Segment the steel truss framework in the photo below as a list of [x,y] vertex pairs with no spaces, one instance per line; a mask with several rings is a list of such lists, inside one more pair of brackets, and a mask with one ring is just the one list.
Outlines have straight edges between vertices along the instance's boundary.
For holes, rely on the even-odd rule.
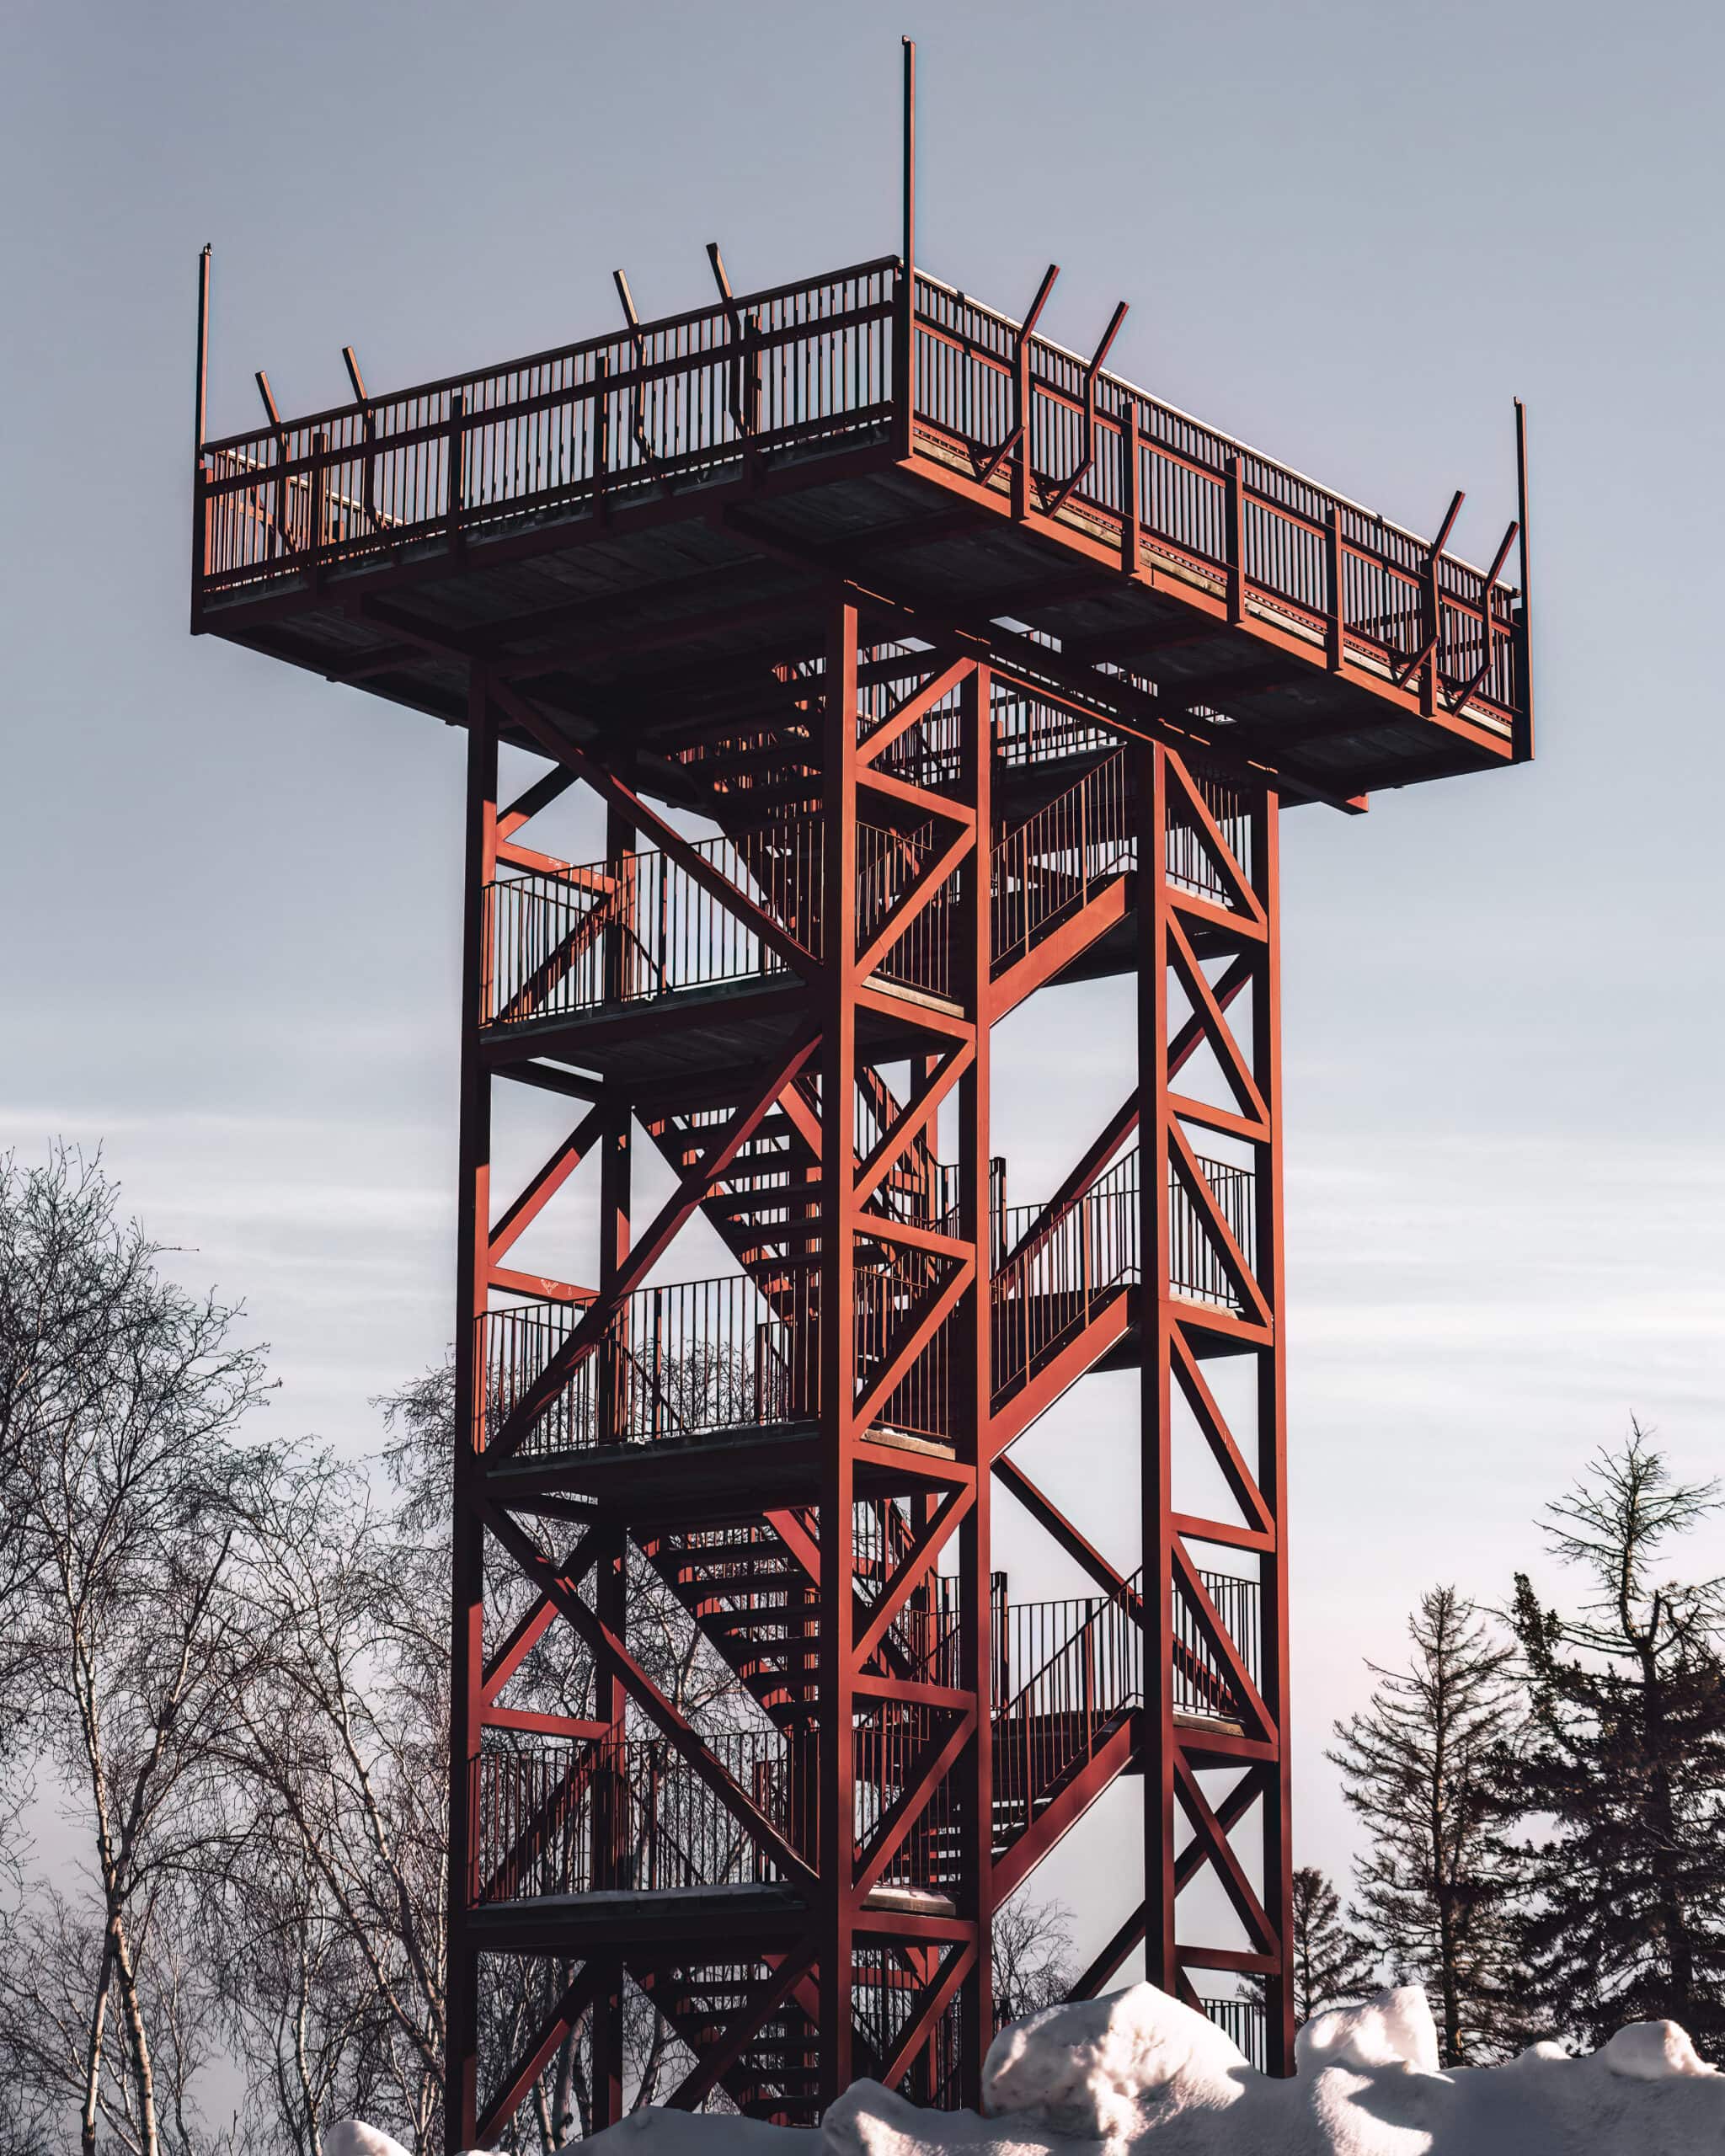
[[[1483,573],[1446,552],[1461,494],[1430,541],[1388,523],[1106,372],[1117,312],[1087,362],[1036,334],[1053,270],[1021,323],[929,277],[916,260],[909,96],[903,253],[772,291],[734,296],[714,248],[717,307],[643,323],[621,278],[624,332],[378,398],[347,351],[351,406],[285,422],[260,374],[267,427],[212,442],[204,425],[209,259],[200,265],[192,626],[467,728],[452,1646],[447,2146],[487,2146],[578,2057],[596,2125],[619,2115],[644,2015],[678,2062],[669,2101],[803,2121],[864,2072],[932,2103],[974,2102],[996,2017],[990,1929],[996,1911],[1117,1780],[1141,1778],[1145,1893],[1075,1987],[1092,1995],[1141,1947],[1150,1976],[1219,2017],[1269,2071],[1292,2063],[1277,854],[1284,802],[1364,809],[1368,792],[1530,756],[1525,445],[1518,407],[1519,515]],[[994,1029],[1046,990],[1110,975],[1135,1007],[1135,1079],[1045,1200],[1011,1205],[989,1121]],[[1142,1562],[1124,1577],[1024,1470],[1017,1441],[1093,1372],[1138,1380]],[[995,1498],[1024,1511],[1087,1581],[1083,1597],[1015,1604],[991,1562]],[[730,1683],[725,1726],[691,1707],[647,1642],[667,1624]],[[568,1127],[519,1187],[493,1183],[517,1105],[552,1099]],[[605,858],[561,858],[539,819],[577,788],[604,807]],[[563,1222],[591,1238],[582,1279],[545,1277],[522,1254]],[[697,1221],[729,1254],[724,1278],[687,1278]],[[525,791],[499,798],[501,746],[543,759]],[[557,1650],[567,1682],[553,1705],[535,1674]],[[1520,592],[1502,576],[1519,532]]]
[[[1260,1980],[1259,2052],[1284,2070],[1293,2033],[1284,1960],[1289,1870],[1274,793],[1044,710],[1080,775],[1013,823],[995,804],[1012,762],[1013,686],[984,662],[916,651],[889,607],[838,598],[819,655],[786,663],[804,692],[794,740],[816,841],[799,846],[738,791],[729,868],[680,835],[631,786],[625,760],[578,745],[531,701],[476,668],[471,681],[457,1487],[450,2111],[461,2145],[491,2142],[574,2026],[585,2025],[596,2121],[621,2104],[625,1985],[644,1991],[693,2058],[671,2102],[697,2105],[718,2088],[762,2116],[810,2117],[862,2071],[934,2101],[975,2100],[994,2021],[989,1944],[992,1913],[1116,1778],[1143,1774],[1146,1896],[1077,1987],[1097,1990],[1141,1941],[1152,1974],[1196,2002],[1209,1972]],[[1137,982],[1138,1085],[1044,1206],[1004,1210],[990,1168],[990,1033],[1028,997],[1063,977],[1132,969]],[[1141,1368],[1144,1573],[1124,1578],[1012,1460],[1013,1443],[1088,1369]],[[704,1436],[705,1476],[665,1391],[666,1294],[643,1285],[697,1214],[722,1225],[759,1309],[730,1430]],[[623,1545],[633,1541],[762,1707],[762,1748],[708,1737],[663,1692],[633,1646]],[[990,1526],[996,1485],[1027,1508],[1095,1587],[1036,1640],[995,1585]],[[595,1155],[601,1183],[592,1285],[526,1277],[510,1265],[514,1244]],[[571,1133],[505,1203],[489,1174],[494,1102],[518,1083],[573,1095]],[[510,1707],[510,1681],[551,1625],[571,1626],[592,1657],[591,1715],[577,1721]],[[644,915],[672,878],[709,944],[748,940],[744,979],[679,991]],[[479,2084],[486,1969],[528,1954],[547,1965],[545,2020]],[[553,859],[522,838],[531,814],[579,781],[606,804],[608,860],[596,869]],[[1176,1416],[1204,1441],[1235,1502],[1229,1518],[1175,1510]],[[547,776],[510,806],[497,798],[499,724],[553,760]],[[524,945],[510,876],[580,895]],[[674,1195],[644,1225],[631,1201],[643,1142],[678,1171]],[[1252,1428],[1236,1433],[1207,1374],[1221,1357],[1251,1367]],[[555,1343],[524,1357],[508,1310],[556,1310]],[[943,1107],[958,1135],[955,1167],[935,1156]],[[717,1011],[741,1059],[708,1058]],[[676,1079],[679,1035],[702,1050],[698,1068]],[[487,1636],[487,1580],[510,1624]],[[651,1367],[644,1369],[642,1299],[654,1315]]]

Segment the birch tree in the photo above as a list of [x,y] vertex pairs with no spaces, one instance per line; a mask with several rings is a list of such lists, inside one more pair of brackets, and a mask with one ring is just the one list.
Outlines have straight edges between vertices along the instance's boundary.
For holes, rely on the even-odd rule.
[[117,1190],[97,1164],[59,1150],[39,1169],[0,1169],[0,1401],[8,1513],[5,1635],[24,1733],[57,1783],[61,1811],[91,1897],[33,1891],[13,1918],[0,1977],[0,2018],[9,2048],[32,2059],[51,2098],[76,2104],[82,2149],[93,2151],[99,2127],[142,2156],[185,2145],[203,2031],[185,1997],[199,1971],[184,1943],[190,1885],[206,1869],[219,1826],[214,1761],[232,1623],[227,1593],[254,1492],[271,1473],[271,1456],[238,1442],[241,1425],[265,1389],[261,1351],[237,1340],[239,1307],[184,1290],[162,1270],[163,1251],[120,1213]]

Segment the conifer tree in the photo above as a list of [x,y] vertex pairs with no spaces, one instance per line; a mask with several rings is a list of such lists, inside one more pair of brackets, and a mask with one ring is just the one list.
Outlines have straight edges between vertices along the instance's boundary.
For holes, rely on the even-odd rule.
[[1302,1865],[1294,1871],[1292,1881],[1293,1983],[1295,2020],[1301,2024],[1329,2009],[1357,2003],[1379,1988],[1376,1959],[1367,1942],[1344,1920],[1339,1894],[1326,1874],[1319,1868]]
[[1408,1624],[1414,1652],[1407,1669],[1393,1671],[1367,1664],[1378,1680],[1368,1710],[1335,1725],[1338,1748],[1327,1756],[1343,1772],[1345,1797],[1370,1832],[1371,1848],[1355,1862],[1356,1897],[1350,1914],[1393,1981],[1423,1983],[1434,2003],[1445,2064],[1477,2064],[1505,2049],[1509,2005],[1516,1994],[1514,1911],[1519,1858],[1506,1839],[1502,1759],[1514,1743],[1519,1714],[1513,1643],[1495,1640],[1475,1608],[1448,1586],[1428,1591]]
[[1527,1813],[1544,1816],[1547,1836],[1532,1853],[1533,1899],[1522,1928],[1536,1997],[1556,2025],[1597,2045],[1627,2020],[1672,2018],[1689,2030],[1702,2050],[1725,2057],[1725,1671],[1721,1657],[1722,1582],[1660,1582],[1664,1545],[1720,1507],[1717,1486],[1676,1484],[1639,1425],[1621,1445],[1595,1458],[1584,1481],[1550,1509],[1546,1532],[1555,1555],[1592,1578],[1593,1592],[1573,1616],[1543,1609],[1526,1577],[1518,1576],[1513,1619],[1531,1679],[1531,1737],[1514,1769],[1514,1788]]

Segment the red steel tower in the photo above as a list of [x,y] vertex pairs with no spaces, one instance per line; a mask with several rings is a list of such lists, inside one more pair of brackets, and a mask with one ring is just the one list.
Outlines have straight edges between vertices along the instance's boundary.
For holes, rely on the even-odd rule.
[[[307,417],[242,434],[205,437],[207,252],[200,294],[192,627],[466,727],[448,2009],[448,2146],[489,2145],[572,2044],[601,2124],[625,2100],[625,2029],[647,2017],[679,2062],[670,2101],[804,2121],[864,2073],[936,2104],[974,2100],[994,2022],[990,1929],[996,1911],[1117,1777],[1142,1778],[1146,1888],[1076,1988],[1093,1994],[1141,1945],[1151,1977],[1224,2020],[1269,2071],[1290,2065],[1286,1454],[1279,1049],[1278,816],[1302,802],[1357,813],[1370,791],[1525,760],[1531,753],[1523,473],[1519,590],[1502,581],[1517,525],[1483,573],[1445,551],[1461,496],[1429,540],[1386,522],[1104,371],[1122,307],[1087,360],[1035,334],[1054,270],[1017,323],[916,265],[907,64],[905,221],[900,254],[741,297],[711,248],[717,300],[689,314],[623,329],[480,372],[377,397]],[[1012,1204],[991,1135],[991,1033],[1028,998],[1110,976],[1131,1001],[1136,1079],[1046,1197]],[[1140,1373],[1141,1563],[1123,1575],[1014,1459],[1016,1440],[1090,1373]],[[990,1558],[996,1498],[1023,1508],[1091,1584],[1082,1598],[1015,1604]],[[564,1134],[525,1180],[493,1187],[493,1145],[515,1103],[563,1106]],[[577,862],[536,845],[535,820],[576,789],[603,804],[604,857]],[[646,1621],[725,1676],[724,1721],[690,1704],[642,1641]],[[519,1270],[515,1245],[562,1212],[590,1241],[579,1279]],[[520,1687],[553,1633],[585,1689],[553,1710]],[[726,1254],[711,1278],[681,1256],[701,1220]],[[1188,1456],[1219,1469],[1199,1511],[1182,1492]],[[499,791],[499,751],[537,760],[512,797]]]

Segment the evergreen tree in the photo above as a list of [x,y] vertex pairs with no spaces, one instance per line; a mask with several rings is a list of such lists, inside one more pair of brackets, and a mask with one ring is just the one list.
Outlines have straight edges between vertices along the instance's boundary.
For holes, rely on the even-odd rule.
[[1332,2008],[1356,2004],[1379,1988],[1376,1959],[1367,1942],[1345,1922],[1337,1890],[1322,1869],[1307,1866],[1295,1869],[1292,1879],[1293,1978],[1295,2020],[1301,2024]]
[[1549,1820],[1551,1837],[1533,1850],[1533,1900],[1523,1927],[1537,1999],[1556,2022],[1597,2045],[1626,2020],[1672,2018],[1706,2047],[1725,2050],[1725,1671],[1720,1657],[1721,1582],[1685,1585],[1656,1581],[1664,1545],[1719,1508],[1717,1486],[1677,1485],[1637,1424],[1621,1448],[1597,1456],[1583,1483],[1550,1509],[1546,1534],[1556,1556],[1591,1577],[1595,1592],[1572,1617],[1542,1608],[1525,1576],[1518,1576],[1513,1618],[1531,1678],[1532,1737],[1514,1769],[1514,1786],[1525,1811]]
[[1514,1744],[1518,1719],[1514,1644],[1494,1640],[1476,1609],[1449,1587],[1427,1592],[1408,1624],[1414,1650],[1408,1668],[1393,1672],[1367,1664],[1378,1680],[1368,1710],[1335,1725],[1339,1748],[1327,1755],[1342,1771],[1347,1800],[1372,1834],[1371,1850],[1356,1861],[1354,1917],[1375,1955],[1399,1981],[1423,1983],[1434,2004],[1445,2064],[1475,2064],[1504,2050],[1509,2004],[1517,1990],[1513,1911],[1519,1865],[1503,1833],[1506,1814],[1500,1762]]

